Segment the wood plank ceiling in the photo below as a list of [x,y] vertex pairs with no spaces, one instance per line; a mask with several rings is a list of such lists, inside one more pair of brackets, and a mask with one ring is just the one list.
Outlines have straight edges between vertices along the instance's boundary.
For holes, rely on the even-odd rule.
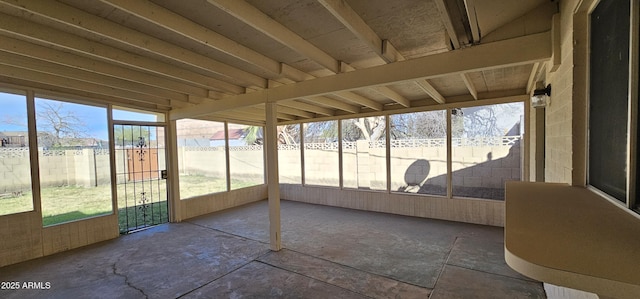
[[526,97],[532,87],[532,79],[551,56],[551,17],[557,10],[556,4],[545,0],[276,0],[139,0],[0,0],[0,82],[37,88],[51,92],[69,93],[127,107],[169,111],[172,119],[191,118],[257,123],[265,122],[264,102],[278,102],[278,121],[288,122],[411,109],[427,109],[431,106],[508,97]]

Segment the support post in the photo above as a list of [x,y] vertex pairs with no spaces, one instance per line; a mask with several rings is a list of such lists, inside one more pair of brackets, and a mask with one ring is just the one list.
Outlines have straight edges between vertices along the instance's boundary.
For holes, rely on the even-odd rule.
[[272,251],[278,251],[282,249],[281,238],[280,196],[279,187],[278,159],[277,148],[277,104],[273,102],[269,102],[265,104],[266,106],[266,126],[265,130],[267,166],[268,198],[270,230],[270,247]]
[[168,167],[166,167],[168,172],[168,178],[167,185],[169,198],[168,199],[171,207],[169,211],[170,218],[170,222],[181,222],[183,214],[181,210],[182,205],[179,184],[179,167],[178,156],[177,133],[177,121],[174,120],[169,121],[165,130],[165,141],[167,145],[169,155],[168,156]]

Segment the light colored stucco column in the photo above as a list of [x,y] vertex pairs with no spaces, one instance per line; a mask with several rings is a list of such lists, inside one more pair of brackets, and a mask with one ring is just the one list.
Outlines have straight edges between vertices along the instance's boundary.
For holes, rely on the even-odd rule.
[[281,237],[280,199],[279,184],[277,141],[277,103],[266,103],[266,124],[265,133],[266,147],[268,194],[269,217],[270,227],[270,246],[271,250],[276,251],[282,250]]

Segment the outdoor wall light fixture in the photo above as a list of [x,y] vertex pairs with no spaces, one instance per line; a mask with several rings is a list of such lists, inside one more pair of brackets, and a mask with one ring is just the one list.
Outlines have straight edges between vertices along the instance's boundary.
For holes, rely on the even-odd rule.
[[532,96],[531,97],[531,104],[533,108],[542,108],[547,106],[549,102],[549,98],[551,93],[551,86],[550,84],[543,88],[539,89],[535,89]]

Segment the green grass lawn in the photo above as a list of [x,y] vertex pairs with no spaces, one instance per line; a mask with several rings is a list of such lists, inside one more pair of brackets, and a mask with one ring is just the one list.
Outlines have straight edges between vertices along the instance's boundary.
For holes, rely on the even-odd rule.
[[42,188],[41,192],[42,204],[43,225],[46,226],[59,223],[106,214],[110,214],[112,210],[111,195],[111,190],[109,185],[102,185],[95,187],[84,187],[72,186],[52,187]]
[[[180,195],[181,199],[185,199],[197,196],[226,191],[226,179],[222,178],[223,179],[199,175],[180,175]],[[259,180],[237,180],[231,179],[231,190],[263,184],[263,182]]]
[[18,195],[7,194],[0,197],[0,215],[5,215],[23,212],[29,211],[33,210],[32,197],[31,192],[25,192]]
[[[96,187],[63,186],[59,187],[46,187],[41,189],[42,199],[43,225],[45,226],[112,213],[111,194],[110,185],[101,185]],[[117,185],[118,195],[118,215],[121,231],[126,228],[138,227],[168,222],[166,185],[164,180],[136,182],[135,186],[131,183]],[[180,176],[181,197],[186,198],[206,194],[226,191],[226,180],[201,176]],[[33,210],[32,192],[24,192],[19,194],[7,194],[0,197],[0,215],[5,215],[29,211]],[[232,180],[230,185],[235,189],[257,185],[258,183],[250,181]],[[142,198],[147,200],[146,210],[142,204]]]
[[180,175],[180,197],[184,199],[207,194],[213,193],[222,192],[226,191],[226,178],[220,178],[208,177],[200,175]]

